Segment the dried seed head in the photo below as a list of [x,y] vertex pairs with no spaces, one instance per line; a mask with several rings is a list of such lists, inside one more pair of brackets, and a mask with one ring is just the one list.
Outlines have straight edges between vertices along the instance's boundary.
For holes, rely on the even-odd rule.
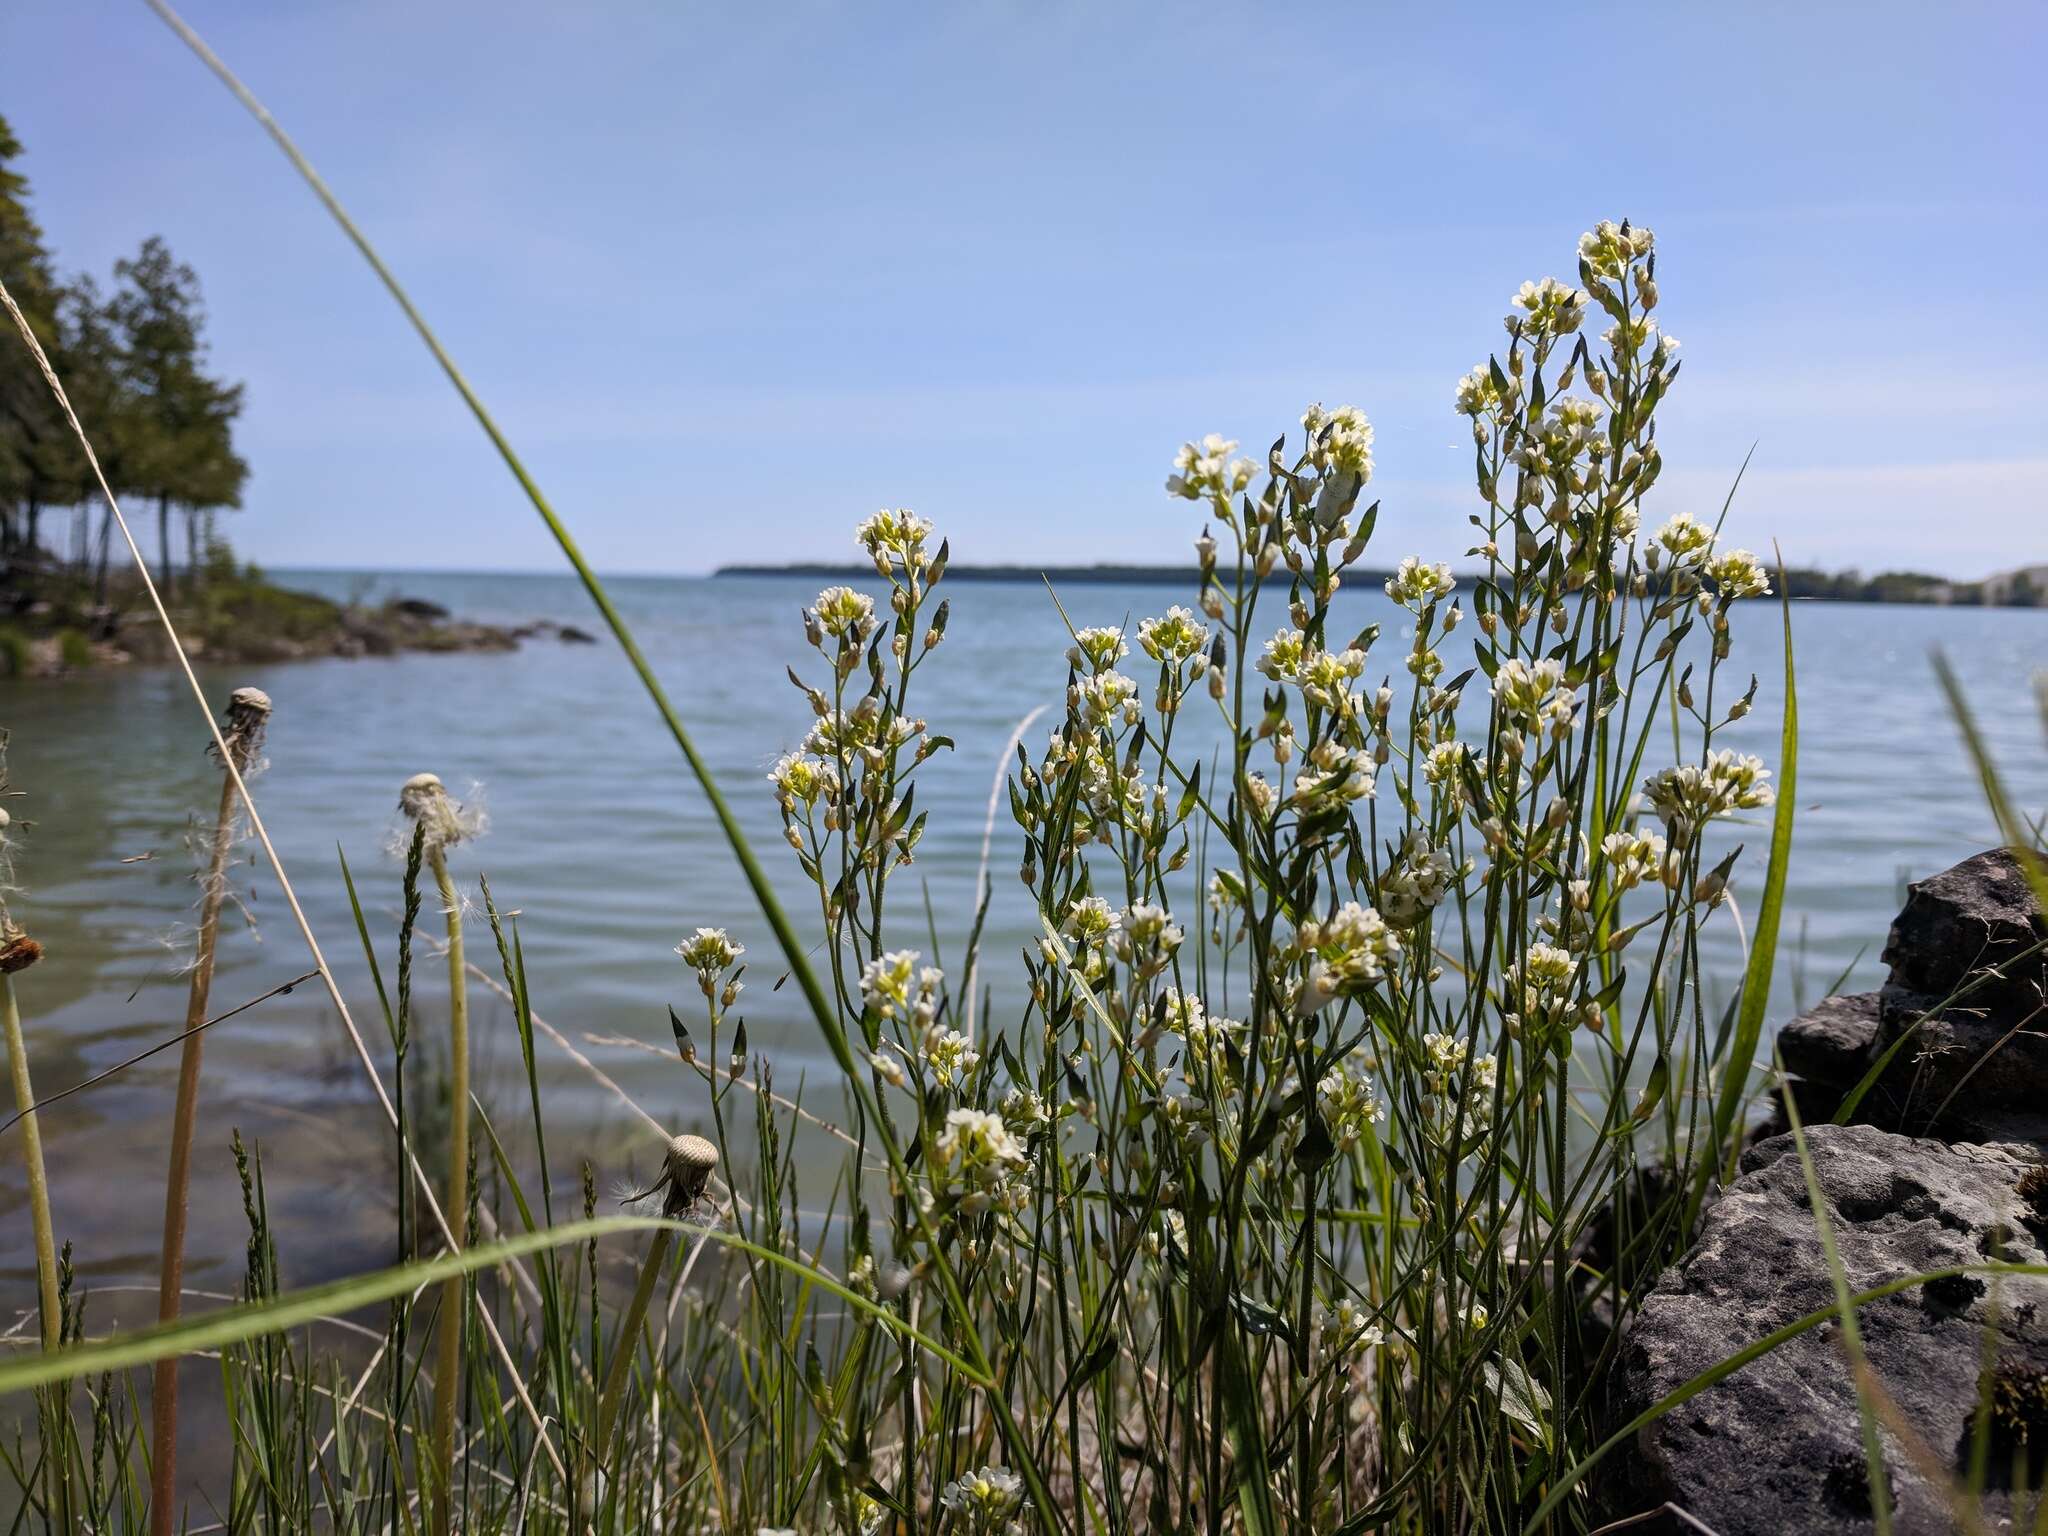
[[42,956],[42,946],[10,922],[0,928],[0,974],[14,974],[35,964]]
[[429,849],[444,849],[462,841],[473,839],[483,831],[484,817],[479,808],[462,804],[449,795],[439,776],[424,771],[407,780],[400,790],[399,805],[401,811],[425,830],[425,839]]
[[694,1204],[702,1194],[719,1159],[715,1145],[704,1137],[686,1134],[674,1137],[670,1142],[665,1161],[665,1181],[668,1189],[663,1212],[670,1216],[677,1216]]
[[260,751],[265,730],[273,705],[267,693],[255,687],[241,687],[231,694],[226,708],[222,734],[237,772],[247,770]]
[[401,788],[401,807],[414,815],[413,803],[422,803],[433,796],[445,793],[445,788],[438,775],[430,772],[421,772],[409,778]]

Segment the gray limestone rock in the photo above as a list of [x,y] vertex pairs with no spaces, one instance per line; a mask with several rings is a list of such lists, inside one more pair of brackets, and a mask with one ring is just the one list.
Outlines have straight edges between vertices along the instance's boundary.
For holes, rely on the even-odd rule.
[[[1833,1322],[1808,1330],[1638,1432],[1618,1453],[1602,1500],[1616,1516],[1674,1502],[1722,1536],[1792,1536],[1868,1532],[1872,1527],[1857,1404]],[[1663,1277],[1633,1322],[1609,1382],[1617,1426],[1754,1340],[1833,1302],[1832,1288],[1794,1142],[1778,1135],[1744,1154],[1741,1174],[1710,1207],[1694,1250]],[[1866,1125],[1812,1127],[1807,1134],[1852,1294],[1921,1272],[1999,1259],[2041,1263],[2048,1202],[2019,1188],[2038,1156],[2032,1148],[1910,1139]],[[1977,1276],[1916,1285],[1863,1307],[1858,1317],[1875,1377],[1936,1460],[1952,1473],[1966,1466],[1987,1328],[1999,1372],[2020,1384],[2048,1382],[2048,1278],[2004,1277],[1994,1289]],[[1886,1466],[1899,1536],[1932,1536],[1955,1528],[1944,1498],[1890,1431],[1884,1432]],[[1995,1439],[1987,1517],[2004,1519],[2014,1442]],[[2031,1441],[2034,1487],[2048,1458],[2048,1414]]]

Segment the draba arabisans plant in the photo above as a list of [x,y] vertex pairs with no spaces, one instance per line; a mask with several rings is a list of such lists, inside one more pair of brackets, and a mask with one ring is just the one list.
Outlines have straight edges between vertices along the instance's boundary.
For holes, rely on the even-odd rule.
[[[905,1334],[873,1335],[812,1402],[828,1443],[821,1520],[852,1531],[884,1509],[963,1531],[1042,1524],[1016,1473],[1028,1461],[1078,1529],[1512,1529],[1593,1444],[1600,1369],[1643,1284],[1682,1247],[1715,1145],[1715,1108],[1748,1092],[1705,1005],[1699,933],[1726,904],[1734,871],[1711,824],[1773,799],[1766,767],[1719,744],[1757,693],[1725,677],[1732,603],[1770,591],[1761,564],[1682,511],[1646,534],[1643,505],[1662,471],[1654,420],[1681,370],[1662,329],[1651,232],[1604,222],[1581,239],[1576,284],[1545,277],[1513,294],[1504,347],[1456,384],[1454,406],[1471,425],[1477,498],[1466,570],[1409,556],[1383,582],[1403,633],[1335,630],[1335,596],[1374,538],[1373,428],[1358,408],[1314,406],[1255,463],[1218,435],[1185,445],[1166,488],[1201,511],[1198,591],[1134,627],[1072,627],[1063,716],[1038,751],[1022,750],[1009,795],[1042,935],[1023,958],[1024,998],[960,999],[889,902],[889,879],[917,849],[914,770],[947,742],[912,712],[912,680],[944,638],[946,547],[910,512],[880,512],[858,529],[890,601],[833,586],[802,617],[823,675],[791,672],[815,719],[770,775],[788,839],[815,890],[842,1027],[859,1042],[881,1125],[857,1116],[846,1271],[861,1293],[946,1342],[974,1329],[1015,1411],[1011,1428]],[[907,1177],[877,1178],[874,1135],[901,1146]],[[938,1295],[939,1270],[957,1275],[969,1316]]]

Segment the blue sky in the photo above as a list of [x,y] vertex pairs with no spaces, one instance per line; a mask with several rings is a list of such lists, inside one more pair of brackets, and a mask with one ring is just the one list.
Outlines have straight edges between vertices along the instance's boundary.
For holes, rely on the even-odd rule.
[[[1576,234],[1604,215],[1657,230],[1664,318],[1687,363],[1659,435],[1669,468],[1652,514],[1715,510],[1747,448],[1758,451],[1729,525],[1740,542],[1824,566],[1913,566],[1968,577],[2048,556],[2048,423],[2037,384],[2048,319],[2038,297],[2048,230],[2037,104],[2048,8],[2027,5],[1436,6],[986,3],[872,5],[189,3],[183,11],[292,131],[412,290],[602,569],[695,572],[725,561],[849,556],[851,524],[876,506],[908,505],[941,523],[961,560],[1179,560],[1193,531],[1160,485],[1181,439],[1213,430],[1263,447],[1312,400],[1363,405],[1378,426],[1379,557],[1457,557],[1467,544],[1469,444],[1449,407],[1454,379],[1500,343],[1507,298],[1523,278],[1571,274]],[[202,274],[218,368],[249,385],[242,446],[253,472],[237,544],[268,564],[554,569],[539,525],[385,296],[266,138],[138,0],[16,0],[0,18],[5,113],[26,145],[38,213],[65,266],[100,270],[154,232]]]

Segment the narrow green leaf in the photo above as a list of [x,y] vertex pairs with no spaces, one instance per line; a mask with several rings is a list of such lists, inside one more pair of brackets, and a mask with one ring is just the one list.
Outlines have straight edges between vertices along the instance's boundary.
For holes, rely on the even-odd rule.
[[1784,698],[1776,808],[1767,868],[1742,987],[1741,1004],[1714,1112],[1715,1146],[1728,1149],[1738,1114],[1746,1101],[1746,1090],[1769,1002],[1795,818],[1799,724],[1792,628],[1782,560],[1779,569],[1784,659]]

